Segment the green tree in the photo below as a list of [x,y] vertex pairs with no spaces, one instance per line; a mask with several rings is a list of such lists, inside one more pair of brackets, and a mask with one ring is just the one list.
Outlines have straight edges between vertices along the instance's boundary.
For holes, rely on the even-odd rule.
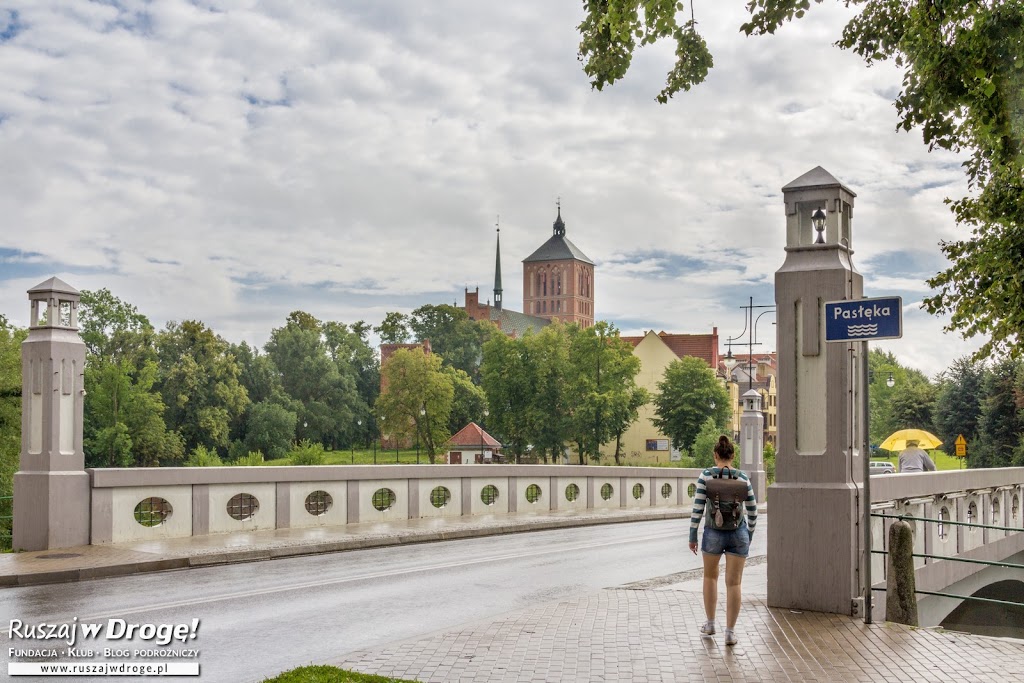
[[675,448],[691,450],[695,459],[704,455],[695,451],[694,442],[705,422],[710,418],[719,434],[725,429],[731,416],[731,401],[728,393],[711,368],[701,359],[687,356],[672,362],[666,369],[662,380],[658,384],[658,393],[654,396],[655,416],[652,421],[655,427],[670,438]]
[[968,443],[968,448],[973,450],[978,441],[978,423],[980,418],[985,379],[987,371],[983,363],[975,361],[968,357],[963,357],[954,361],[952,365],[941,377],[933,417],[937,436],[942,440],[947,451],[951,450],[957,437],[962,434]]
[[722,433],[720,425],[716,423],[714,416],[708,416],[694,439],[692,453],[693,467],[706,468],[714,465],[713,453]]
[[569,428],[579,454],[580,464],[585,464],[587,457],[596,462],[601,458],[601,445],[609,442],[628,426],[631,418],[635,420],[635,410],[631,416],[627,406],[635,400],[637,389],[635,380],[640,368],[640,361],[633,353],[629,343],[621,339],[615,325],[600,320],[594,326],[581,330],[574,326],[569,328],[569,388],[567,394],[571,398]]
[[369,411],[360,397],[357,385],[357,372],[344,359],[341,342],[337,342],[334,351],[339,356],[332,358],[321,323],[307,313],[297,311],[289,315],[285,326],[273,330],[265,349],[275,367],[279,370],[283,387],[287,395],[302,405],[298,412],[297,430],[300,438],[313,440],[336,448],[354,443],[358,434],[357,421]]
[[[1,313],[0,316],[0,497],[13,496],[13,477],[18,468],[21,439],[21,395],[22,387],[21,344],[27,335],[27,331],[13,327]],[[0,536],[9,536],[11,529],[9,520],[0,520]]]
[[95,292],[83,290],[79,312],[80,334],[87,347],[87,363],[84,373],[86,393],[83,430],[86,465],[93,467],[153,466],[180,462],[184,452],[180,437],[166,426],[164,401],[155,387],[159,374],[154,343],[155,333],[148,319],[132,305],[117,298],[107,288]]
[[166,419],[168,426],[180,433],[187,452],[193,452],[200,444],[208,449],[227,448],[229,441],[229,427],[233,419],[244,411],[249,402],[246,390],[239,381],[240,369],[231,353],[229,344],[198,320],[179,323],[171,321],[157,337],[157,347],[161,373],[160,389],[166,406]]
[[352,377],[359,399],[353,406],[356,419],[363,424],[347,425],[348,442],[366,443],[376,434],[371,408],[379,395],[380,383],[380,369],[376,350],[369,345],[368,335],[371,328],[363,321],[357,321],[350,326],[340,322],[327,322],[323,324],[324,341],[329,355],[336,365],[340,375]]
[[388,312],[379,326],[375,326],[373,330],[380,338],[382,344],[398,344],[407,343],[411,336],[408,317],[398,312]]
[[382,367],[382,378],[387,390],[380,395],[375,406],[375,411],[382,422],[382,432],[400,442],[411,443],[416,439],[426,450],[430,462],[434,463],[450,437],[448,425],[454,397],[454,390],[450,375],[443,371],[441,358],[434,354],[427,354],[417,349],[398,349]]
[[530,441],[545,463],[550,456],[552,462],[558,463],[564,451],[566,439],[570,431],[571,409],[569,379],[570,375],[568,327],[556,320],[536,334],[529,333],[522,338],[531,370],[529,399],[526,422],[530,429]]
[[[893,353],[871,348],[869,355],[869,365],[871,379],[869,387],[870,433],[872,443],[878,444],[894,431],[907,428],[934,429],[932,416],[937,395],[936,389],[924,374],[901,364]],[[887,386],[891,375],[894,386]]]
[[525,454],[534,434],[532,426],[535,370],[525,339],[513,339],[500,333],[491,337],[482,347],[481,379],[490,412],[488,423],[509,451],[516,457]]
[[286,457],[295,435],[297,415],[278,403],[269,400],[265,400],[251,405],[247,411],[247,426],[244,442],[245,451],[262,451],[270,460]]
[[433,353],[440,355],[443,359],[445,364],[462,370],[475,381],[479,381],[479,365],[481,361],[481,347],[493,329],[493,324],[480,324],[470,319],[465,310],[449,305],[423,305],[413,311],[409,318],[409,324],[417,341],[422,342],[429,339]]
[[468,375],[461,370],[449,367],[443,367],[442,369],[451,381],[453,388],[453,401],[447,430],[452,434],[456,433],[472,421],[482,424],[484,412],[487,408],[487,400],[483,389],[472,382]]
[[979,443],[968,451],[968,462],[970,467],[1007,467],[1013,462],[1015,452],[1021,445],[1021,437],[1024,427],[1020,406],[1024,402],[1018,386],[1022,363],[1019,359],[1006,358],[993,365],[984,382],[984,397],[978,425]]
[[[1024,141],[1024,4],[1018,0],[979,2],[972,0],[853,0],[863,8],[845,27],[836,45],[860,55],[868,65],[889,60],[903,70],[903,89],[894,100],[903,130],[919,127],[929,149],[941,148],[965,153],[970,195],[949,203],[958,222],[973,233],[969,239],[941,243],[951,266],[927,282],[938,292],[923,303],[930,312],[951,314],[947,329],[971,337],[980,334],[989,337],[974,358],[981,359],[1003,348],[1020,355],[1022,340],[1018,333],[1024,326],[1024,278],[1019,277],[1019,255],[1024,252]],[[691,1],[690,21],[677,21],[684,4],[669,0],[584,0],[585,17],[578,27],[582,37],[578,53],[593,87],[599,90],[625,76],[637,47],[663,40],[675,42],[676,61],[658,98],[661,103],[703,81],[712,65],[711,53],[696,29]],[[783,23],[803,17],[811,5],[811,0],[750,0],[746,5],[751,17],[741,28],[748,36],[775,32]]]

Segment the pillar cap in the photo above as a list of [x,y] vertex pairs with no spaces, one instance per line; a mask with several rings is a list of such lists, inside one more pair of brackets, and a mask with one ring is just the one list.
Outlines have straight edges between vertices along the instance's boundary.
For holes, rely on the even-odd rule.
[[79,298],[81,293],[73,287],[55,276],[51,278],[43,282],[28,290],[28,295],[53,293],[68,294]]
[[856,193],[846,186],[829,172],[821,166],[818,166],[782,187],[783,192],[798,190],[803,190],[834,187],[839,187],[852,196],[856,198]]

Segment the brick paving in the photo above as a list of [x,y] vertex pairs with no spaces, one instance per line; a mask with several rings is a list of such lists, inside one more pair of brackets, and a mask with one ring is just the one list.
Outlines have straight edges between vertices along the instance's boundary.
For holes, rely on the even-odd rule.
[[1024,681],[1024,641],[981,637],[929,629],[918,629],[887,623],[867,625],[857,618],[767,607],[767,565],[753,558],[744,580],[744,604],[736,631],[740,642],[731,648],[724,645],[724,582],[720,582],[719,634],[703,639],[697,631],[704,618],[699,571],[680,575],[677,582],[662,580],[618,588],[557,602],[378,649],[354,652],[335,664],[358,671],[426,682],[623,681],[646,683],[681,681],[970,681]]

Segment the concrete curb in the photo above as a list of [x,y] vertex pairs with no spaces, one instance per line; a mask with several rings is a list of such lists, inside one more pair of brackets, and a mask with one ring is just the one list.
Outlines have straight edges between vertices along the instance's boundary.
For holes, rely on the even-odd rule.
[[81,568],[0,575],[0,589],[4,588],[74,582],[155,572],[231,564],[402,545],[466,539],[526,532],[633,522],[689,518],[690,510],[666,510],[638,516],[634,514],[545,519],[534,519],[507,524],[440,530],[428,530],[397,532],[393,534],[353,538],[349,540],[332,540],[314,543],[302,543],[263,548],[231,550],[220,552],[164,557],[147,561],[133,561]]

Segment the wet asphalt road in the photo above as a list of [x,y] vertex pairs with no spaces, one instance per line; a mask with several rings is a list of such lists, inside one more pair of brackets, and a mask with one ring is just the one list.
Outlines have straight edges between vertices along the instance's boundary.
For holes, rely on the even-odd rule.
[[[114,617],[137,623],[189,623],[196,618],[202,620],[195,640],[171,647],[200,649],[201,677],[176,679],[231,683],[259,680],[308,663],[328,663],[352,651],[420,636],[469,622],[495,617],[510,611],[604,588],[662,576],[702,566],[686,547],[687,520],[666,520],[557,530],[347,552],[65,584],[0,590],[1,679],[6,672],[10,646],[26,646],[25,641],[7,639],[10,618],[29,623],[65,623],[77,616],[81,622],[103,622]],[[758,530],[750,555],[765,553],[765,529]],[[142,680],[142,678],[78,678],[70,680]],[[52,678],[20,677],[14,680],[56,680]],[[131,647],[153,647],[137,639]]]

